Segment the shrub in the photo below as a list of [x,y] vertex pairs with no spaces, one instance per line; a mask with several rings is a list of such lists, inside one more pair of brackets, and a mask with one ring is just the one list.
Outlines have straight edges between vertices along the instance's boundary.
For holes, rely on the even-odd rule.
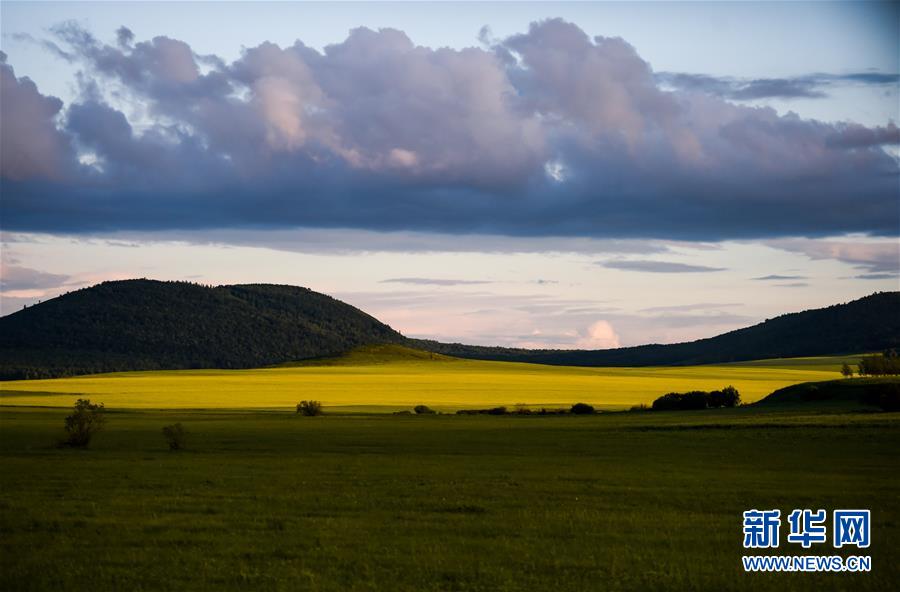
[[503,406],[494,408],[487,410],[487,414],[492,415],[505,415],[507,412],[507,408]]
[[842,366],[841,370],[841,374],[846,378],[850,378],[853,376],[854,372],[853,370],[848,363],[845,362]]
[[170,450],[182,450],[186,448],[187,432],[180,423],[174,423],[176,424],[166,426],[162,428],[162,432],[166,440]]
[[95,433],[101,430],[105,422],[104,413],[105,409],[103,404],[92,404],[89,399],[78,399],[74,406],[73,413],[65,418],[65,430],[68,436],[63,444],[74,447],[87,447]]
[[595,413],[594,407],[588,404],[584,403],[575,403],[570,409],[570,413],[578,415],[589,414]]
[[323,411],[321,402],[313,400],[308,401],[304,400],[297,404],[296,409],[296,413],[306,416],[317,416],[322,415]]
[[630,407],[630,411],[635,412],[645,411],[649,411],[650,407],[643,403],[641,403],[641,404]]
[[413,410],[417,414],[435,414],[436,412],[427,406],[425,405],[416,405]]

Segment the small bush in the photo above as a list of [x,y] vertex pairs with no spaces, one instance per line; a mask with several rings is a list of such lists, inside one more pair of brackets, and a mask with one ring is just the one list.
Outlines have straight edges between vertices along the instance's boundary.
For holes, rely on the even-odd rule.
[[635,412],[648,411],[651,409],[646,404],[642,403],[641,404],[630,407],[630,411]]
[[487,410],[487,414],[492,415],[504,415],[508,412],[506,407],[498,407]]
[[595,413],[594,407],[588,404],[584,403],[576,403],[570,408],[570,413],[578,415],[589,414]]
[[427,406],[425,405],[416,405],[413,410],[417,414],[435,414],[436,412]]
[[176,451],[186,449],[187,432],[180,423],[174,423],[176,424],[166,426],[162,428],[162,432],[166,440],[170,450]]
[[72,447],[87,447],[95,433],[101,430],[105,422],[104,413],[105,409],[103,404],[93,404],[87,399],[78,399],[74,406],[73,413],[65,418],[65,430],[68,435],[63,444]]
[[296,409],[296,413],[305,416],[318,416],[323,414],[322,406],[321,402],[313,400],[308,401],[304,400],[297,404]]

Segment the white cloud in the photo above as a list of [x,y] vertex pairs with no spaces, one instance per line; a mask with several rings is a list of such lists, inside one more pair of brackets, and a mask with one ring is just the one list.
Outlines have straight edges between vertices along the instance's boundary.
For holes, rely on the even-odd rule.
[[583,337],[577,341],[575,345],[579,348],[588,349],[608,349],[620,347],[620,340],[612,325],[607,321],[603,320],[599,320],[589,326],[584,333]]

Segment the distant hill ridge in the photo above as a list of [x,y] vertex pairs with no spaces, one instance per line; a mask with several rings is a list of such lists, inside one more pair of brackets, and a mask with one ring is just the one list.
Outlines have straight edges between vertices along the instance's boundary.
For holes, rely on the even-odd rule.
[[644,346],[606,350],[532,350],[471,346],[410,339],[357,308],[312,290],[293,286],[258,284],[210,287],[186,282],[166,282],[142,279],[106,282],[70,293],[0,318],[0,379],[40,378],[115,371],[203,368],[248,368],[338,356],[365,345],[394,344],[457,357],[585,366],[685,365],[770,358],[854,353],[900,347],[900,292],[879,293],[845,304],[777,317],[755,326],[688,343]]
[[879,351],[900,347],[900,292],[879,292],[848,303],[779,316],[753,326],[690,342],[662,345],[656,344],[605,350],[531,350],[447,344],[430,341],[419,341],[417,345],[423,349],[458,357],[492,360],[504,360],[559,365],[588,366],[639,366],[711,364],[764,359],[848,354]]

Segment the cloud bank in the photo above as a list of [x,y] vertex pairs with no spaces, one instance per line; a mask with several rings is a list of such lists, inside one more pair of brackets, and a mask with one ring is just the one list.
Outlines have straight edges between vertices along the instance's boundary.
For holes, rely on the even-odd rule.
[[851,86],[896,87],[900,80],[900,75],[874,72],[859,72],[841,75],[818,73],[788,78],[740,79],[682,72],[661,72],[656,75],[656,79],[663,84],[681,90],[701,92],[720,97],[741,101],[749,101],[761,99],[816,99],[829,97],[828,90],[837,86]]
[[75,24],[62,24],[44,46],[80,67],[80,97],[70,105],[45,95],[2,58],[2,145],[0,225],[4,230],[73,233],[209,229],[345,228],[366,230],[608,238],[654,238],[683,240],[835,235],[852,232],[891,236],[899,234],[898,162],[884,147],[900,141],[893,122],[877,128],[820,122],[737,104],[711,94],[661,88],[651,66],[622,38],[593,37],[564,20],[547,20],[485,48],[435,49],[414,45],[401,30],[355,28],[346,39],[319,52],[298,41],[288,48],[269,43],[249,48],[234,62],[196,53],[186,42],[161,36],[139,42],[126,27],[108,45]]

